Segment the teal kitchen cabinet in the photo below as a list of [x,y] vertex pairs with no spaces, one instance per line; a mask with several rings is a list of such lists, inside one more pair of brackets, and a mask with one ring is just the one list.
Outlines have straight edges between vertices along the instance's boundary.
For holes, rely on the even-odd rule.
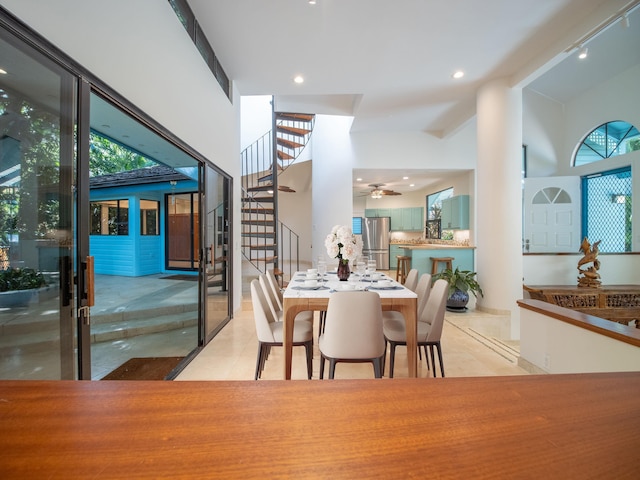
[[458,195],[442,200],[441,221],[441,226],[442,230],[450,230],[452,229],[465,230],[469,229],[469,195]]
[[407,246],[403,244],[390,244],[390,270],[395,270],[397,267],[397,255],[405,255],[404,248]]

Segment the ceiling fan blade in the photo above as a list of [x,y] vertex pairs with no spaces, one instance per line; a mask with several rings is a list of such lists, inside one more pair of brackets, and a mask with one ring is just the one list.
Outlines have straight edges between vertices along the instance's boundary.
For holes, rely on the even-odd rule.
[[390,196],[403,195],[399,192],[396,192],[392,190],[382,190],[381,194],[384,195]]

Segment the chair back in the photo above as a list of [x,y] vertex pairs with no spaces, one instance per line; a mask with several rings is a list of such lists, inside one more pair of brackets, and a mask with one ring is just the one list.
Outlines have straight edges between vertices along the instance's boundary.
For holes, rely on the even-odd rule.
[[421,275],[415,290],[418,298],[417,313],[419,319],[421,316],[425,306],[428,298],[430,294],[432,283],[432,278],[431,274],[426,273]]
[[403,285],[407,288],[415,292],[417,286],[419,273],[417,269],[410,269]]
[[267,278],[266,274],[260,274],[258,278],[261,289],[262,288],[265,298],[273,317],[277,320],[279,317],[278,312],[281,311],[276,300],[276,296],[271,287]]
[[322,353],[329,357],[345,359],[362,359],[377,358],[383,355],[385,348],[385,340],[383,330],[381,302],[378,293],[365,291],[355,292],[336,292],[332,293],[328,303],[322,343]]
[[419,321],[425,322],[431,325],[427,338],[427,342],[439,341],[441,337],[443,327],[446,305],[448,297],[449,283],[443,279],[438,279],[433,285],[422,314],[419,318]]
[[273,270],[267,270],[266,275],[268,282],[275,294],[275,297],[278,304],[278,308],[281,310],[284,310],[283,305],[283,295]]
[[275,319],[272,314],[264,293],[262,287],[257,279],[252,280],[250,285],[254,319],[256,327],[256,332],[259,342],[273,342],[275,341],[270,324],[275,322]]

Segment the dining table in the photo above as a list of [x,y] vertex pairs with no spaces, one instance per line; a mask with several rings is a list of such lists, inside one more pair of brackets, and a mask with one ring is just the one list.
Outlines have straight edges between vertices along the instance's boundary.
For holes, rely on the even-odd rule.
[[380,295],[382,311],[392,310],[397,311],[403,315],[406,327],[408,367],[408,377],[417,377],[417,294],[383,273],[368,275],[351,274],[348,280],[342,281],[338,279],[336,272],[329,272],[323,275],[312,273],[308,275],[306,271],[298,271],[292,277],[283,293],[283,314],[284,379],[291,380],[292,364],[293,330],[295,317],[302,311],[326,311],[330,297],[335,291],[358,291],[365,290],[374,291]]

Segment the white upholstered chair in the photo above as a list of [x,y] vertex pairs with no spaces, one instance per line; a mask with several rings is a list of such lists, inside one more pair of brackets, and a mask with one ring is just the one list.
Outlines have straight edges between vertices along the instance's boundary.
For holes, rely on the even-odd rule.
[[[441,339],[448,293],[448,281],[439,278],[432,286],[422,312],[418,317],[417,332],[417,344],[419,349],[423,347],[428,369],[429,364],[427,353],[428,346],[431,354],[434,378],[436,374],[434,351],[434,346],[438,351],[438,357],[442,376],[444,377],[444,371],[441,347]],[[406,331],[404,318],[400,316],[389,316],[385,318],[383,329],[385,337],[390,346],[389,378],[393,378],[393,374],[396,345],[406,345]]]
[[419,278],[419,273],[417,269],[410,269],[404,282],[403,285],[409,289],[415,292]]
[[[273,284],[270,282],[268,274],[260,274],[258,279],[264,291],[268,305],[277,321],[282,321],[284,313],[283,308],[283,301],[279,296],[279,289],[274,288]],[[304,311],[298,313],[296,316],[296,320],[305,320],[312,324],[313,324],[313,311]]]
[[[257,337],[259,342],[255,373],[255,381],[260,377],[272,346],[283,346],[283,322],[276,321],[269,306],[264,292],[258,280],[253,280],[250,285],[254,319],[255,321]],[[293,346],[304,346],[306,350],[307,369],[308,377],[310,380],[312,376],[313,330],[313,325],[307,321],[300,321],[296,320],[294,323]]]
[[332,293],[328,303],[324,330],[319,339],[319,347],[321,355],[320,372],[320,379],[324,376],[325,359],[330,361],[329,379],[334,379],[336,363],[341,362],[359,363],[364,362],[373,363],[375,378],[382,378],[386,346],[382,326],[382,314],[380,297],[377,293],[366,291],[355,292],[338,292]]

